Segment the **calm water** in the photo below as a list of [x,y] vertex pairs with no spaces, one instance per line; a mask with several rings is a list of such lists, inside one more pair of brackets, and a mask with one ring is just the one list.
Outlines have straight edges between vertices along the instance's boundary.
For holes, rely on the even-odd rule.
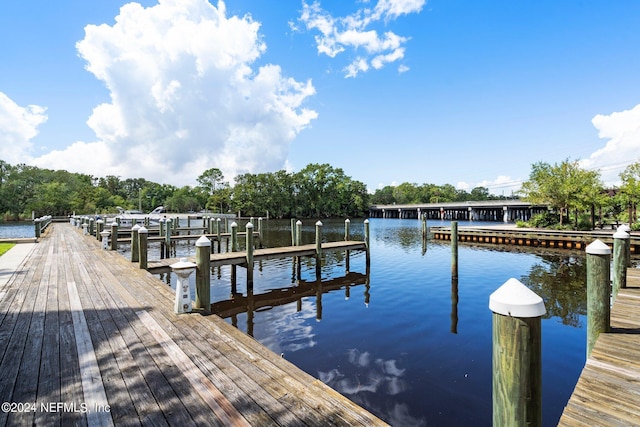
[[[418,220],[371,219],[371,265],[368,277],[363,253],[351,253],[348,275],[344,254],[326,254],[320,283],[316,280],[314,260],[303,260],[299,281],[291,259],[269,261],[256,265],[253,294],[254,310],[247,312],[245,270],[238,267],[237,289],[231,289],[229,267],[216,268],[212,277],[212,307],[239,329],[250,334],[270,349],[395,426],[451,426],[492,425],[491,370],[491,313],[488,307],[489,295],[511,277],[519,279],[545,299],[548,315],[542,320],[543,406],[544,426],[556,424],[580,374],[585,359],[586,325],[585,267],[582,253],[569,251],[544,252],[508,251],[503,247],[459,245],[459,278],[456,284],[451,277],[449,244],[431,240],[424,247],[420,234],[420,224]],[[269,220],[265,224],[264,246],[288,245],[290,241],[289,221]],[[343,221],[324,221],[324,236],[326,241],[341,240],[345,231]],[[314,240],[314,221],[308,221],[303,230],[303,244]],[[363,240],[362,221],[352,221],[351,230],[353,240]],[[193,243],[178,245],[177,254],[194,254]],[[161,277],[174,287],[176,279],[170,275]],[[227,301],[233,290],[237,293],[234,303]],[[428,225],[449,225],[433,221]],[[279,298],[289,301],[280,305]]]
[[0,224],[0,238],[24,238],[35,237],[35,227],[32,221],[22,222],[5,222]]

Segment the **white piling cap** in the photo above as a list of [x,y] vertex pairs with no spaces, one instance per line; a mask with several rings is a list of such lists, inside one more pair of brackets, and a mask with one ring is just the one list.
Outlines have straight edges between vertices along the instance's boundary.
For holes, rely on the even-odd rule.
[[245,227],[247,229],[253,229],[253,224],[250,222],[248,222]]
[[237,227],[238,225],[235,221],[231,223],[230,226],[231,227]]
[[630,232],[631,230],[630,226],[626,224],[622,224],[616,229],[618,230],[627,231],[625,232]]
[[192,268],[196,268],[197,266],[196,264],[192,262],[188,262],[186,258],[181,258],[179,262],[170,265],[170,267],[174,270],[188,269]]
[[132,228],[133,231],[137,231],[142,227],[139,224],[135,224]]
[[630,234],[627,232],[618,228],[618,230],[613,234],[613,238],[616,239],[628,239],[630,238]]
[[148,229],[143,226],[141,226],[138,231],[139,234],[146,234],[148,233]]
[[539,317],[545,314],[546,310],[542,298],[528,288],[518,280],[514,278],[511,278],[490,295],[489,304],[489,308],[495,313],[507,316],[525,318]]
[[322,222],[321,221],[317,221],[315,225],[318,226],[323,226]]
[[598,239],[597,239],[586,247],[586,253],[593,255],[607,255],[611,254],[611,249],[605,243]]
[[301,220],[297,220],[296,225],[302,225],[302,221]]
[[348,217],[346,220],[345,218],[345,223],[350,223],[350,219]]
[[211,246],[211,242],[207,237],[203,235],[196,241],[195,246],[198,247]]

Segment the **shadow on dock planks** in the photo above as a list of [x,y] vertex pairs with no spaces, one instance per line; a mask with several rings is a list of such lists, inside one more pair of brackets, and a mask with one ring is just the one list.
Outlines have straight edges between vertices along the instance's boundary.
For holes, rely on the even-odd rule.
[[0,399],[14,406],[0,413],[0,425],[110,425],[133,424],[175,425],[387,425],[376,417],[267,349],[217,316],[179,315],[173,313],[173,291],[147,271],[138,269],[115,251],[101,250],[100,242],[67,224],[55,224],[27,258],[26,271],[14,276],[0,291]]

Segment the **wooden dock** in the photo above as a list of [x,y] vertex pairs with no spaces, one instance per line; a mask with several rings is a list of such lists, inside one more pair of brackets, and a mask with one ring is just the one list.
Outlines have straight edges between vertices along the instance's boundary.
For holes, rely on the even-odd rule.
[[[315,256],[316,252],[316,244],[309,244],[307,245],[282,247],[274,248],[256,249],[253,253],[253,258],[254,262],[265,260],[292,257]],[[211,267],[225,265],[241,265],[246,264],[246,252],[235,252],[211,253],[210,258]],[[366,243],[362,241],[340,241],[338,242],[329,242],[320,244],[323,252],[347,251],[356,250],[366,250]],[[177,263],[179,259],[165,258],[167,259],[153,260],[148,261],[148,271],[168,270],[171,264]],[[196,261],[194,256],[186,259],[192,262]]]
[[6,402],[0,412],[0,425],[180,425],[206,425],[369,426],[386,424],[313,377],[305,373],[215,315],[205,316],[195,313],[178,315],[173,312],[174,291],[145,270],[140,270],[115,251],[102,250],[99,241],[68,224],[58,223],[51,225],[20,268],[0,290],[0,402]]
[[620,290],[612,307],[611,314],[611,332],[599,335],[590,357],[587,361],[572,395],[564,410],[558,425],[567,427],[622,426],[640,426],[640,269],[627,269],[627,288]]
[[[503,244],[534,247],[584,250],[588,244],[592,243],[596,238],[611,246],[613,245],[613,231],[573,231],[561,230],[563,231],[519,228],[509,227],[504,229],[498,226],[489,228],[475,227],[458,227],[458,241],[465,242],[487,244]],[[430,232],[434,239],[443,240],[451,240],[451,227],[437,226],[430,228]],[[630,250],[632,255],[640,255],[640,235],[633,233],[630,238]]]

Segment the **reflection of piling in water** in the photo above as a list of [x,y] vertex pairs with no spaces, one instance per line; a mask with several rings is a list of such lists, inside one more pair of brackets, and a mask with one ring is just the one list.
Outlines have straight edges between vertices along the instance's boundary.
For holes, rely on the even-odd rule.
[[452,277],[455,277],[457,280],[458,274],[458,225],[457,221],[451,221],[451,253],[452,257],[451,270]]
[[452,334],[457,334],[458,316],[458,300],[459,302],[458,295],[459,295],[458,290],[458,277],[452,277],[451,288],[451,325],[450,330]]

